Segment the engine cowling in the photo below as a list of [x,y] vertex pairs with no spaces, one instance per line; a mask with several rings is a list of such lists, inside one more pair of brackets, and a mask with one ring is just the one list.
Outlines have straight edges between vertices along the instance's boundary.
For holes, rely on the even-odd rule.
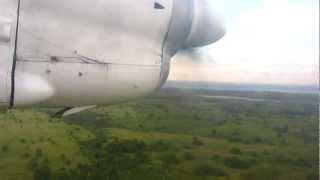
[[[91,1],[79,0],[69,0],[67,4],[62,0],[37,0],[21,1],[20,20],[17,24],[17,1],[7,0],[0,0],[0,16],[7,18],[0,25],[0,106],[29,106],[38,105],[48,107],[71,106],[85,106],[95,104],[109,104],[124,101],[149,94],[162,86],[167,79],[170,67],[170,60],[179,50],[207,45],[220,39],[224,35],[225,30],[220,20],[207,5],[207,0],[142,0],[138,1],[126,0]],[[18,39],[14,38],[17,30]],[[16,28],[16,24],[23,28]],[[146,14],[141,16],[141,11]]]
[[165,47],[165,51],[163,61],[162,74],[160,86],[162,86],[168,78],[171,58],[181,49],[193,48],[208,45],[217,41],[225,35],[226,31],[221,19],[209,6],[207,0],[186,0],[182,1],[176,0],[173,3],[173,7],[171,20]]
[[14,9],[7,6],[4,10],[0,3],[0,106],[2,106],[9,107],[10,105],[11,98],[12,70],[13,63],[14,45],[15,45],[14,40],[14,34],[15,32],[13,27],[15,22],[14,19],[16,18],[8,13],[11,12],[14,14]]
[[205,46],[215,42],[222,38],[225,34],[225,28],[222,23],[221,18],[211,9],[210,9],[208,4],[206,0],[195,0],[194,2],[193,15],[193,19],[191,29],[185,43],[185,47],[196,47]]

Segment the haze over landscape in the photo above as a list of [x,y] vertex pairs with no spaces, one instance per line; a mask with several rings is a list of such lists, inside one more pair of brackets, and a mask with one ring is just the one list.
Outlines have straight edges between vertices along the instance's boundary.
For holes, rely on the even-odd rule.
[[190,81],[203,81],[226,82],[270,84],[282,84],[311,85],[318,86],[319,75],[319,16],[318,12],[319,2],[315,0],[240,0],[231,1],[212,0],[211,4],[213,10],[223,15],[226,22],[227,33],[225,37],[216,43],[207,47],[195,50],[182,52],[176,56],[172,62],[172,66],[169,80]]
[[[58,96],[50,95],[48,102],[62,101],[62,107],[45,106],[44,100],[39,101],[40,107],[31,100],[30,106],[11,109],[0,106],[0,180],[319,180],[319,32],[319,2],[315,0],[208,0],[212,9],[225,17],[227,33],[225,37],[213,45],[198,49],[185,50],[176,55],[172,61],[170,76],[167,82],[155,92],[147,94],[148,90],[154,91],[153,80],[158,84],[159,70],[155,75],[155,79],[148,80],[147,75],[139,72],[144,70],[151,71],[153,65],[137,64],[108,64],[87,57],[72,51],[80,61],[67,57],[50,56],[50,62],[42,60],[34,64],[17,59],[17,66],[26,63],[31,65],[19,67],[24,73],[30,66],[31,72],[39,72],[42,79],[52,82],[52,88]],[[62,16],[61,24],[68,25],[77,22],[72,31],[81,31],[95,20],[109,24],[100,13],[117,14],[121,12],[119,16],[109,16],[110,20],[129,19],[118,8],[107,4],[124,5],[126,14],[129,0],[100,0],[96,1],[74,0],[65,1],[31,0],[25,2],[31,12],[38,12],[38,4],[43,12],[30,19],[32,25],[41,27],[48,23],[50,27],[59,26],[59,21],[55,20],[55,15]],[[61,42],[70,47],[83,44],[93,50],[99,45],[108,54],[112,50],[100,45],[100,34],[83,33],[77,41],[61,38]],[[43,95],[32,88],[21,89],[18,82],[23,82],[21,86],[43,85],[35,76],[34,81],[13,81],[10,91],[25,92],[26,101]],[[156,11],[163,11],[163,6],[156,1],[143,0],[132,4],[139,5],[149,2]],[[49,28],[49,40],[59,38],[54,29]],[[49,42],[48,52],[55,52],[61,47]],[[10,100],[15,106],[21,95],[12,93]],[[104,9],[104,3],[115,12],[111,13]],[[144,97],[135,98],[139,92],[144,92]],[[102,27],[101,31],[111,37],[118,32],[110,35]],[[147,18],[147,14],[137,9],[139,20],[141,12]],[[42,39],[38,37],[36,44],[40,46]],[[73,65],[69,70],[59,67]],[[129,44],[127,38],[123,38],[125,45]],[[101,102],[99,98],[109,100],[113,101]],[[128,28],[118,28],[120,33]],[[180,3],[188,2],[183,0],[175,0]],[[87,17],[87,21],[83,21],[82,16]],[[89,9],[88,14],[81,12]],[[128,68],[130,65],[139,69]],[[93,104],[98,106],[84,106]]]

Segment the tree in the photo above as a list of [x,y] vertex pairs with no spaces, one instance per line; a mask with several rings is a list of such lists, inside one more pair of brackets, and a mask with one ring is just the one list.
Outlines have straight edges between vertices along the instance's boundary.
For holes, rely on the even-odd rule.
[[194,170],[194,174],[198,176],[227,176],[227,173],[222,169],[218,167],[207,165],[209,164],[202,164],[204,165],[197,166]]
[[230,151],[231,154],[238,155],[242,154],[241,149],[239,148],[232,148]]
[[236,156],[231,156],[233,157],[229,157],[225,159],[224,164],[229,167],[231,168],[238,169],[247,169],[251,166],[253,162],[252,162],[248,160],[242,159]]
[[42,155],[43,154],[41,149],[39,148],[37,148],[35,152],[36,157],[41,157]]
[[193,139],[192,144],[198,146],[204,145],[203,144],[203,142],[196,136],[194,136]]
[[190,152],[185,152],[183,157],[184,157],[185,160],[190,160],[188,161],[193,160],[195,159],[195,156]]
[[34,180],[49,180],[51,177],[51,172],[50,168],[46,165],[45,166],[41,166],[37,168],[33,171],[34,173]]

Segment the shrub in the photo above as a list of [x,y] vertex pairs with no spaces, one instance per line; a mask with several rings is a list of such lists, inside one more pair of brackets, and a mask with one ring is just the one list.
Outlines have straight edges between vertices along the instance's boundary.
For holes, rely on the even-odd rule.
[[299,158],[295,160],[294,163],[295,166],[306,167],[308,167],[310,165],[309,162],[302,158]]
[[276,161],[280,163],[291,163],[294,161],[290,158],[291,157],[286,154],[278,152],[274,152],[272,158]]
[[35,169],[34,168],[33,174],[34,172],[34,180],[46,180],[50,179],[51,175],[51,171],[49,167],[47,166],[42,166],[40,167],[39,167]]
[[25,152],[23,155],[23,157],[27,158],[31,156],[30,155],[28,152]]
[[190,152],[185,152],[183,156],[185,160],[190,160],[188,161],[193,160],[195,159],[195,156]]
[[229,167],[231,168],[240,169],[248,169],[251,165],[253,163],[248,160],[245,160],[235,156],[231,157],[225,158],[224,164]]
[[217,131],[218,130],[214,129],[212,130],[211,131],[211,136],[214,137],[217,135]]
[[307,180],[319,180],[320,178],[318,173],[317,172],[313,172],[311,173],[307,176]]
[[210,166],[206,164],[198,166],[194,169],[194,174],[198,176],[227,176],[227,173],[222,169],[218,167]]
[[39,163],[37,159],[35,158],[31,158],[28,164],[28,167],[32,170],[34,170],[39,167]]
[[255,157],[259,157],[259,153],[255,151],[249,151],[247,152],[249,156]]
[[192,144],[198,146],[204,145],[203,144],[203,143],[198,137],[194,136],[193,139]]
[[222,158],[218,155],[216,154],[212,156],[211,159],[215,161],[218,160],[220,160]]
[[8,149],[8,145],[4,145],[4,147],[3,145],[1,149],[2,151],[3,152],[7,152],[9,148]]
[[256,136],[254,138],[253,136],[252,142],[255,143],[263,143],[264,141],[262,137]]
[[71,164],[71,160],[67,159],[65,162],[66,165],[70,166]]
[[244,140],[241,139],[241,135],[239,131],[237,130],[235,131],[227,137],[228,140],[232,142],[241,142]]
[[52,144],[56,143],[55,142],[51,137],[48,137],[47,140],[49,142]]
[[45,158],[42,160],[42,162],[44,165],[48,165],[49,163],[49,159]]
[[37,148],[35,152],[36,157],[41,157],[42,155],[43,154],[41,149],[39,148]]
[[161,160],[169,165],[175,165],[179,163],[179,160],[175,154],[169,153],[170,154],[166,154],[161,157]]
[[272,165],[274,166],[258,167],[257,168],[257,169],[250,171],[245,171],[241,173],[240,178],[242,180],[282,180],[281,175],[283,174],[280,169],[279,167]]
[[165,151],[169,149],[170,148],[170,144],[164,142],[160,140],[159,140],[155,142],[153,142],[151,143],[149,147],[150,147],[150,150],[155,151]]
[[135,153],[134,159],[136,162],[137,163],[141,164],[146,162],[150,159],[149,158],[148,154],[142,151]]
[[182,146],[184,147],[182,148],[187,149],[191,149],[191,146],[186,144]]
[[134,139],[135,140],[123,140],[121,141],[116,139],[109,144],[108,143],[107,149],[109,153],[136,153],[145,150],[146,144],[142,141]]
[[273,128],[276,133],[280,136],[283,134],[284,134],[288,133],[288,129],[289,129],[288,125],[280,125],[278,126],[277,126]]
[[201,115],[197,114],[194,114],[192,118],[193,120],[197,120],[197,121],[201,120]]
[[60,157],[61,160],[64,161],[66,160],[66,155],[65,154],[61,154]]
[[232,148],[230,151],[231,154],[238,155],[242,154],[241,149],[239,148]]

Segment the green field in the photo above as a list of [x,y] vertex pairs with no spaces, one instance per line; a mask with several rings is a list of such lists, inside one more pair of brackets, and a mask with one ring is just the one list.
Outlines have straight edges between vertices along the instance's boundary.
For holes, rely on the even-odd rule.
[[[49,118],[54,109],[35,109],[17,110],[0,114],[0,180],[59,180],[64,179],[101,180],[214,180],[317,180],[319,176],[318,157],[318,97],[313,95],[274,93],[251,93],[196,91],[180,91],[172,89],[163,90],[155,95],[139,100],[118,105],[97,108],[89,111],[60,119]],[[247,97],[252,99],[246,100],[208,97],[222,95]],[[265,99],[255,101],[254,98]]]

